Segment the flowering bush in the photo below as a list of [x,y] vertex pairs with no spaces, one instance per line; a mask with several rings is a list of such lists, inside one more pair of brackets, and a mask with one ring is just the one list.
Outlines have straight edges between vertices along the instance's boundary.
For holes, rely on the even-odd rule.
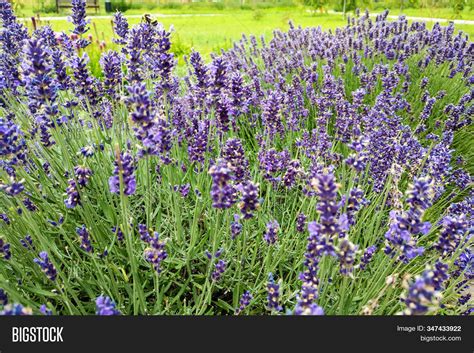
[[473,310],[468,288],[473,278],[472,232],[473,228],[472,156],[464,152],[472,147],[473,85],[474,46],[463,33],[455,33],[453,25],[426,28],[425,23],[387,20],[387,12],[372,20],[367,13],[349,19],[346,27],[327,32],[317,28],[295,28],[291,23],[288,32],[275,31],[271,40],[244,37],[207,64],[196,51],[187,60],[188,73],[177,77],[175,57],[170,52],[170,32],[158,24],[141,23],[131,28],[120,12],[113,18],[118,51],[104,52],[100,61],[103,77],[93,77],[88,63],[84,0],[76,0],[73,7],[71,36],[43,27],[30,34],[16,19],[7,1],[1,3],[0,64],[0,304],[3,314],[228,314],[468,314]]

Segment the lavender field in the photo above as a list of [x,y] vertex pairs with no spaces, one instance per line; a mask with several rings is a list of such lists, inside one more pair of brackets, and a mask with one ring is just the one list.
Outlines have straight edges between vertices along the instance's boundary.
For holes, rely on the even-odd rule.
[[246,36],[208,62],[195,50],[187,57],[184,75],[170,49],[171,30],[147,20],[131,27],[119,11],[113,21],[117,50],[105,51],[100,57],[101,77],[93,76],[87,52],[89,27],[84,0],[73,0],[70,31],[59,33],[46,26],[31,31],[18,21],[7,0],[0,0],[0,312],[4,315],[444,315],[472,315],[473,307],[471,296],[474,273],[473,240],[473,154],[474,44],[452,24],[444,26],[388,19],[388,11],[374,18],[362,11],[347,19],[347,25],[330,32],[317,27],[301,28],[289,23],[286,33],[276,29],[271,39]]

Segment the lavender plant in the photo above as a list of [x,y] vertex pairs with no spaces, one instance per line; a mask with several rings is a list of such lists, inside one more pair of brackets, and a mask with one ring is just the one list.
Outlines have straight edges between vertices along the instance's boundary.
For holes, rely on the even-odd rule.
[[18,22],[8,2],[0,6],[0,313],[6,315],[44,314],[77,315],[232,314],[359,315],[427,314],[454,315],[472,313],[473,243],[472,133],[474,44],[451,24],[428,27],[422,22],[409,23],[404,16],[390,22],[387,11],[373,19],[366,12],[335,31],[291,26],[287,32],[276,30],[272,38],[243,37],[207,63],[198,52],[192,51],[185,72],[176,70],[169,29],[144,23],[130,27],[122,13],[114,16],[115,43],[119,49],[105,52],[99,61],[103,74],[99,79],[91,74],[91,63],[84,50],[88,28],[83,0],[73,1],[71,21],[74,39],[45,27],[30,33]]

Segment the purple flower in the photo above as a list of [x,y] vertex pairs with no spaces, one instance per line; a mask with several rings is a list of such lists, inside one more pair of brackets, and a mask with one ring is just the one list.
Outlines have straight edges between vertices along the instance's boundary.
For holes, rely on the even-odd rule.
[[23,191],[24,190],[24,186],[23,185],[24,181],[22,180],[18,182],[12,180],[11,184],[0,184],[0,189],[4,190],[8,195],[13,196],[17,195]]
[[212,185],[210,194],[213,202],[212,206],[216,208],[230,208],[236,201],[236,190],[234,186],[231,182],[232,177],[233,173],[228,163],[224,159],[219,159],[216,164],[211,166],[208,173],[211,175],[212,181]]
[[292,188],[296,183],[299,177],[300,178],[303,174],[303,169],[301,168],[301,164],[299,160],[293,160],[288,163],[286,172],[283,177],[282,180],[284,185],[288,188]]
[[296,230],[301,233],[302,233],[305,231],[306,227],[306,222],[307,218],[305,214],[303,213],[299,213],[296,219]]
[[29,250],[35,250],[35,246],[34,248],[32,237],[30,235],[26,235],[23,239],[20,239],[20,242],[23,247]]
[[235,214],[234,217],[234,221],[232,221],[230,225],[231,229],[231,239],[233,240],[241,233],[242,229],[242,224],[238,221],[240,221],[240,216]]
[[23,137],[23,133],[18,126],[11,121],[1,118],[0,119],[0,157],[8,159],[8,165],[15,165],[19,163],[25,159],[26,146],[26,142]]
[[279,284],[274,281],[274,278],[272,273],[270,273],[268,277],[267,290],[267,306],[268,310],[272,311],[276,311],[278,312],[282,310],[283,309],[281,305],[280,304],[280,288]]
[[0,255],[3,255],[4,260],[8,260],[12,257],[11,256],[10,244],[5,242],[3,238],[0,238]]
[[474,278],[474,255],[469,248],[464,251],[464,252],[460,254],[458,258],[454,263],[454,265],[458,268],[452,276],[457,277],[462,273],[467,280],[470,280]]
[[248,110],[247,94],[246,87],[244,87],[244,80],[242,76],[239,72],[233,72],[230,78],[231,104],[232,115],[236,117],[240,116],[242,113],[246,113]]
[[0,219],[4,221],[5,223],[5,224],[9,225],[10,224],[10,220],[8,216],[6,214],[2,213],[1,215],[0,213]]
[[203,164],[205,160],[205,153],[209,150],[208,143],[208,137],[210,129],[210,124],[209,120],[193,120],[193,126],[189,130],[188,154],[190,161],[197,162]]
[[58,113],[56,102],[57,94],[52,75],[53,68],[51,64],[50,51],[47,49],[43,39],[32,38],[27,40],[24,49],[24,53],[25,59],[22,64],[23,73],[23,77],[29,100],[30,98],[29,107],[31,113],[35,114],[37,120],[39,124],[43,124],[45,128],[50,127],[51,123],[46,116],[53,117]]
[[89,168],[82,166],[75,166],[74,168],[74,172],[78,182],[79,186],[84,187],[86,186],[89,180],[93,173],[92,172]]
[[318,203],[316,209],[320,215],[319,226],[320,224],[319,231],[323,236],[333,237],[336,235],[340,235],[344,230],[337,218],[339,207],[337,200],[337,194],[338,186],[335,181],[334,175],[332,173],[328,174],[319,174],[314,178],[312,179],[311,184],[318,197]]
[[346,238],[344,238],[339,242],[338,247],[338,254],[340,265],[340,273],[343,275],[351,275],[353,271],[357,246],[355,245]]
[[3,289],[0,288],[0,305],[4,306],[8,304],[8,297],[6,293]]
[[27,197],[22,201],[26,209],[32,212],[36,211],[38,209],[36,205],[32,202],[30,198]]
[[124,235],[122,231],[119,227],[114,227],[116,226],[112,227],[112,232],[116,234],[117,236],[117,240],[119,241],[123,241],[124,239]]
[[115,304],[110,297],[101,295],[102,296],[97,297],[95,302],[96,304],[96,315],[107,316],[117,315],[121,315],[120,311],[117,310]]
[[51,309],[47,309],[49,308],[44,304],[43,303],[40,307],[40,312],[45,315],[50,316],[53,314]]
[[114,165],[115,165],[114,171],[114,175],[109,178],[109,188],[112,193],[120,194],[121,190],[121,182],[123,186],[123,191],[126,196],[131,195],[135,193],[136,187],[136,180],[134,174],[136,168],[134,160],[131,154],[128,151],[120,153],[117,149],[116,153]]
[[171,33],[161,27],[156,30],[155,45],[150,56],[151,65],[153,72],[152,76],[155,80],[155,91],[157,97],[161,97],[164,93],[172,88],[171,73],[176,64],[173,53],[171,53],[171,43],[170,39]]
[[272,91],[269,95],[267,99],[263,103],[263,110],[262,119],[265,129],[269,136],[273,139],[277,134],[284,135],[284,126],[280,114],[280,109],[281,95],[276,91]]
[[86,20],[86,0],[71,0],[71,4],[72,14],[69,21],[73,23],[75,27],[72,33],[79,35],[86,33],[89,29],[88,25],[90,20]]
[[80,248],[89,253],[91,253],[93,249],[91,244],[89,232],[87,230],[85,225],[80,226],[82,227],[76,227],[76,232],[80,239],[81,243],[81,244]]
[[123,76],[122,74],[121,59],[118,53],[110,50],[102,54],[100,61],[104,76],[104,88],[111,98],[117,99],[120,97],[120,93],[122,82]]
[[169,158],[169,152],[172,147],[172,131],[168,122],[164,117],[159,116],[154,119],[153,124],[149,130],[145,134],[146,136],[143,140],[143,145],[147,148],[146,152],[151,154],[160,155],[163,163],[168,164],[172,161]]
[[235,315],[238,315],[242,313],[249,305],[253,297],[250,292],[251,291],[245,291],[242,295],[239,301],[239,306],[235,311]]
[[141,83],[137,83],[133,85],[128,87],[129,95],[127,99],[127,106],[131,112],[130,117],[134,124],[136,125],[135,129],[138,139],[143,140],[147,135],[147,131],[152,127],[153,123],[153,114],[151,98],[149,93],[146,88],[146,84],[143,82]]
[[228,81],[227,72],[228,68],[226,63],[223,57],[215,57],[211,65],[211,78],[212,92],[213,96],[217,97],[221,97],[221,92],[223,88],[227,87]]
[[377,249],[378,248],[374,245],[367,247],[363,254],[360,260],[359,268],[363,271],[365,269],[372,259]]
[[168,255],[165,249],[165,243],[159,240],[159,234],[156,232],[154,232],[154,235],[147,240],[149,247],[145,249],[144,253],[146,261],[152,264],[156,272],[159,273],[162,271],[161,266],[162,261],[166,259]]
[[216,282],[220,280],[227,267],[227,263],[223,260],[221,259],[220,258],[214,266],[214,269],[211,275],[212,280]]
[[[17,87],[21,84],[20,75],[18,68],[21,58],[18,54],[20,53],[23,40],[28,37],[28,29],[24,25],[19,23],[8,1],[1,1],[0,16],[3,30],[0,34],[0,42],[2,42],[2,48],[0,64],[1,79],[0,90],[2,92],[4,88],[8,88],[15,92]],[[4,99],[0,99],[0,105],[3,100]]]
[[279,225],[277,221],[273,220],[266,224],[266,230],[264,234],[264,239],[267,243],[267,244],[271,245],[275,244],[278,239]]
[[145,224],[139,224],[138,227],[138,231],[140,235],[140,239],[148,243],[151,239],[151,237],[147,228]]
[[127,20],[120,11],[116,10],[118,11],[114,14],[113,23],[113,27],[114,33],[120,38],[114,38],[113,40],[115,43],[123,45],[126,44],[127,34],[128,36],[129,26]]
[[193,69],[193,72],[197,82],[196,85],[197,89],[201,91],[197,94],[200,94],[201,98],[204,98],[205,92],[210,84],[210,79],[207,66],[199,53],[193,50],[190,55],[190,63]]
[[186,198],[189,194],[190,189],[190,185],[188,182],[187,184],[179,185],[175,185],[174,188],[175,191],[179,191],[179,192],[183,198]]
[[60,49],[56,49],[51,52],[51,58],[54,71],[56,75],[55,79],[59,89],[62,90],[66,90],[72,87],[72,82],[70,77],[67,73],[67,67],[66,62],[63,58],[63,53]]
[[355,216],[356,214],[367,202],[363,197],[364,194],[362,190],[355,188],[350,191],[350,193],[346,210],[349,225],[354,225],[355,223]]
[[316,304],[312,303],[308,305],[302,305],[299,301],[296,306],[294,311],[294,315],[303,315],[320,316],[324,315],[324,309]]
[[317,316],[324,315],[324,310],[319,306],[315,302],[318,297],[317,287],[308,283],[303,283],[300,293],[298,296],[298,300],[294,310],[294,315],[310,315]]
[[460,216],[453,216],[455,217],[448,216],[444,217],[442,222],[443,226],[437,242],[434,247],[440,252],[442,256],[450,256],[458,247],[464,235],[468,230],[468,224],[465,215],[461,214]]
[[446,275],[443,268],[437,272],[430,269],[425,270],[421,275],[416,277],[414,281],[409,285],[407,293],[402,297],[402,301],[406,304],[407,308],[403,311],[405,315],[423,315],[427,313],[429,309],[439,304],[439,301],[441,297],[441,293],[440,291],[442,282],[446,279]]
[[237,186],[237,189],[240,191],[241,195],[240,201],[238,205],[240,209],[244,219],[248,219],[253,217],[253,212],[257,210],[260,206],[259,197],[259,185],[255,184],[250,181],[247,181]]
[[68,182],[68,186],[66,190],[66,193],[67,197],[64,201],[65,204],[67,208],[75,208],[76,206],[81,204],[80,194],[79,193],[77,188],[76,181],[73,179],[69,179]]
[[2,311],[0,311],[0,316],[15,316],[32,315],[33,313],[31,308],[25,307],[20,304],[16,303],[12,303],[14,304],[9,304],[5,305]]
[[96,149],[94,145],[89,145],[84,147],[83,146],[80,150],[80,153],[85,157],[92,157],[94,154]]
[[417,247],[417,242],[416,235],[425,234],[430,230],[431,226],[430,222],[423,222],[422,218],[425,210],[430,206],[433,198],[433,191],[430,180],[426,178],[419,178],[411,185],[407,191],[407,195],[406,202],[409,207],[407,211],[398,212],[394,210],[390,212],[390,227],[385,235],[386,241],[385,254],[392,254],[395,249],[398,249],[399,260],[408,262],[415,257],[421,255],[425,250],[421,247]]
[[212,260],[214,258],[219,258],[222,254],[224,249],[223,248],[219,248],[214,254],[210,253],[207,249],[205,252],[206,257],[210,260]]
[[227,140],[222,150],[221,154],[222,158],[226,161],[233,172],[233,179],[237,183],[243,182],[250,177],[249,169],[249,165],[248,161],[245,157],[245,152],[242,145],[241,140],[232,138]]
[[71,67],[73,70],[73,74],[75,82],[74,86],[75,90],[83,100],[83,104],[86,108],[88,103],[92,107],[96,106],[101,99],[102,98],[100,82],[92,76],[88,67],[89,60],[90,60],[86,52],[82,52],[84,53],[80,56],[76,56],[72,58],[71,63]]
[[43,251],[39,253],[39,258],[34,258],[34,262],[40,266],[43,272],[51,281],[55,281],[57,276],[57,273],[56,269],[50,260],[47,253]]

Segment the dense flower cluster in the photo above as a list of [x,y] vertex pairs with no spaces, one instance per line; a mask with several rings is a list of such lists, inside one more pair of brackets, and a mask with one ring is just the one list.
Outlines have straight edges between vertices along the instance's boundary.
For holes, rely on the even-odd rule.
[[[0,262],[0,276],[7,283],[0,292],[4,315],[30,312],[21,305],[31,305],[44,315],[93,312],[90,300],[95,297],[97,315],[120,314],[110,296],[116,298],[123,314],[188,313],[243,314],[252,302],[252,314],[283,312],[299,315],[367,314],[470,314],[473,308],[468,288],[474,278],[472,160],[468,155],[473,112],[473,45],[465,34],[455,32],[454,24],[431,26],[402,17],[390,21],[386,11],[374,17],[360,11],[343,26],[332,31],[290,24],[287,32],[275,30],[272,37],[243,36],[228,49],[212,54],[209,60],[193,49],[179,69],[172,33],[151,19],[131,26],[119,11],[113,17],[114,47],[101,50],[100,58],[83,49],[91,43],[85,0],[72,0],[71,33],[57,33],[48,25],[36,24],[31,32],[16,18],[9,2],[0,3]],[[265,277],[270,271],[278,275],[280,282]],[[56,289],[62,295],[46,296]],[[406,286],[401,300],[399,286]]]

